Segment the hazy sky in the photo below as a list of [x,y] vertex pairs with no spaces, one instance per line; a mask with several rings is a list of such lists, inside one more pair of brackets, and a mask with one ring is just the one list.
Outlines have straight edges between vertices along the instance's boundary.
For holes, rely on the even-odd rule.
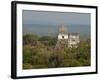
[[26,24],[24,23],[29,24],[90,24],[90,14],[84,13],[76,13],[66,12],[68,13],[62,12],[46,12],[40,11],[42,12],[38,11],[24,10],[23,11],[23,23]]
[[58,31],[58,26],[62,24],[64,24],[66,28],[67,25],[68,30],[72,32],[77,32],[84,33],[89,35],[90,33],[90,14],[88,13],[81,13],[65,12],[53,12],[39,11],[27,10],[23,10],[22,21],[23,19],[23,32],[26,33],[31,33],[29,32],[33,33],[31,32],[38,34],[46,34],[48,31],[49,28],[49,31],[53,33]]

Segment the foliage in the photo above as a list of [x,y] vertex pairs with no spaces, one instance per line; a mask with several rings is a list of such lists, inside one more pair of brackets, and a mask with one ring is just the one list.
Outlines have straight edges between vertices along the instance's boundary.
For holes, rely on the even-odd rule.
[[38,36],[37,35],[27,34],[23,36],[23,44],[30,44],[34,43],[34,41],[38,40]]
[[54,47],[56,43],[57,39],[56,41],[56,38],[48,36],[37,37],[39,36],[36,35],[32,35],[28,34],[24,36],[23,37],[23,42],[24,40],[23,49],[23,69],[41,68],[49,68],[64,67],[70,67],[85,66],[89,66],[91,65],[90,62],[91,64],[90,59],[91,59],[90,55],[91,57],[90,51],[91,53],[90,48],[91,50],[90,40],[88,39],[84,41],[80,41],[80,43],[79,43],[77,48],[69,48],[67,47],[59,49],[54,49]]

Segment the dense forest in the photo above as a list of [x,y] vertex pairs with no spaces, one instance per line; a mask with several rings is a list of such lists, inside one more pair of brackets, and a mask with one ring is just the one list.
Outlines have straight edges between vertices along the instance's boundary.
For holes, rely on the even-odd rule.
[[66,47],[58,49],[55,49],[55,46],[57,42],[57,38],[56,37],[46,36],[41,36],[41,37],[37,35],[29,34],[25,34],[27,35],[23,35],[23,69],[27,69],[42,68],[50,68],[65,67],[70,67],[85,66],[90,66],[91,64],[90,59],[91,61],[90,57],[91,59],[90,54],[91,56],[90,52],[91,54],[90,50],[91,51],[90,39],[80,40],[80,43],[79,43],[77,48],[70,48]]

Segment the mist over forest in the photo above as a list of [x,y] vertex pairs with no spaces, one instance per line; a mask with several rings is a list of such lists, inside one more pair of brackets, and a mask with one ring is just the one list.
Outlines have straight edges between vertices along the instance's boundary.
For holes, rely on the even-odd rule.
[[[23,24],[23,35],[28,34],[35,34],[39,36],[49,36],[47,35],[55,37],[58,35],[58,30],[60,26],[60,24],[56,25],[54,25],[50,24],[52,25],[48,24],[50,25],[44,24],[45,25],[41,24],[43,25],[39,24]],[[90,38],[90,25],[88,24],[89,25],[79,24],[70,24],[68,25],[64,25],[67,29],[68,32],[73,32],[71,33],[76,32],[78,32],[80,34],[80,38],[82,39],[86,38]]]

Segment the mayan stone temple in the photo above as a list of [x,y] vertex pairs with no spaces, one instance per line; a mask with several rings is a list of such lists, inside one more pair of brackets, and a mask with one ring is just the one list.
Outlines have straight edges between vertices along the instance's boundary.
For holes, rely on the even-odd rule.
[[67,47],[72,48],[73,47],[77,48],[77,44],[80,42],[79,37],[79,33],[75,32],[77,33],[72,33],[68,32],[68,29],[63,25],[62,24],[59,28],[58,35],[58,40],[55,48]]

